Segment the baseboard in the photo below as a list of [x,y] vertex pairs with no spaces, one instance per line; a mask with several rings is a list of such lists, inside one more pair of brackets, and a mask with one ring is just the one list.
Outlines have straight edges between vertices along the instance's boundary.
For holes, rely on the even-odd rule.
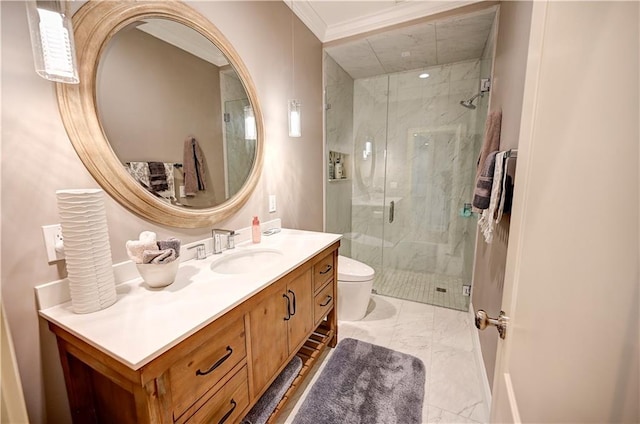
[[[486,417],[489,417],[490,413],[492,396],[485,365],[482,354],[478,331],[473,331],[473,336],[472,336],[474,355],[478,372],[478,377],[482,387]],[[469,311],[472,324],[475,320],[475,315],[473,306],[470,302]]]

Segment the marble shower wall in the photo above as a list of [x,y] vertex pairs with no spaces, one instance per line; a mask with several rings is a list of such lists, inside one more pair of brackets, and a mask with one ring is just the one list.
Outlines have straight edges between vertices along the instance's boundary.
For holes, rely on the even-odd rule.
[[[352,256],[380,271],[380,267],[458,276],[470,283],[476,217],[460,217],[460,209],[472,200],[473,179],[486,109],[469,110],[458,103],[479,92],[481,59],[451,64],[357,80],[354,84],[354,175],[350,241]],[[365,160],[361,153],[366,140],[373,140],[373,155]],[[392,200],[395,205],[394,222],[389,223],[389,205]],[[418,74],[428,72],[430,78],[420,79]]]
[[[329,107],[326,111],[326,137],[327,147],[325,162],[328,167],[328,151],[340,152],[346,155],[351,161],[353,157],[353,93],[354,80],[329,56],[325,53],[324,58],[325,80],[325,102]],[[326,219],[325,230],[328,232],[348,235],[342,241],[340,251],[342,255],[351,256],[349,235],[351,231],[352,197],[352,176],[348,174],[345,180],[328,181],[326,188]],[[346,164],[346,169],[353,169],[353,163]]]

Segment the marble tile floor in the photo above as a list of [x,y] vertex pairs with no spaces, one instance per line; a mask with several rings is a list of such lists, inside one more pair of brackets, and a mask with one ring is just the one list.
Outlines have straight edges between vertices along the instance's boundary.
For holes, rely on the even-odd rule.
[[376,275],[373,288],[377,294],[450,308],[462,311],[468,311],[470,297],[464,295],[462,291],[463,279],[451,276],[433,273],[416,272],[412,271],[395,269],[386,269]]
[[[425,396],[423,407],[423,423],[488,423],[488,405],[485,404],[477,367],[472,336],[475,329],[468,313],[400,299],[376,295],[372,295],[367,314],[361,322],[339,322],[339,340],[350,337],[390,348],[419,357],[424,363],[426,371]],[[280,416],[276,423],[291,423],[296,413],[333,351],[328,348],[323,354],[318,365]]]

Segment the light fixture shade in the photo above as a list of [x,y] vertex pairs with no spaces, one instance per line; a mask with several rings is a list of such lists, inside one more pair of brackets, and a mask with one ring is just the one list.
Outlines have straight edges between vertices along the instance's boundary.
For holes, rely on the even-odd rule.
[[257,140],[257,131],[255,117],[253,109],[251,106],[244,106],[244,116],[245,128],[244,126],[245,134],[245,140]]
[[288,105],[288,112],[289,134],[290,137],[301,137],[301,107],[300,103],[296,100],[289,100]]
[[75,84],[79,83],[71,19],[69,15],[67,0],[47,1],[37,1],[31,0],[26,2],[26,6],[31,38],[35,69],[38,74],[44,78],[56,82]]

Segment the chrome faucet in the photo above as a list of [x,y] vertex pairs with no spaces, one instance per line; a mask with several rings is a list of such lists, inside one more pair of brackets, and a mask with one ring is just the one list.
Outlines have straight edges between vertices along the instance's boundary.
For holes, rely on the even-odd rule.
[[[236,234],[234,230],[218,229],[212,229],[213,247],[213,254],[221,254],[223,250],[235,248],[235,243],[234,239]],[[226,247],[223,247],[221,236],[226,236]]]
[[196,248],[196,254],[195,259],[197,260],[201,260],[206,259],[206,249],[204,243],[202,243],[186,248],[189,250]]

